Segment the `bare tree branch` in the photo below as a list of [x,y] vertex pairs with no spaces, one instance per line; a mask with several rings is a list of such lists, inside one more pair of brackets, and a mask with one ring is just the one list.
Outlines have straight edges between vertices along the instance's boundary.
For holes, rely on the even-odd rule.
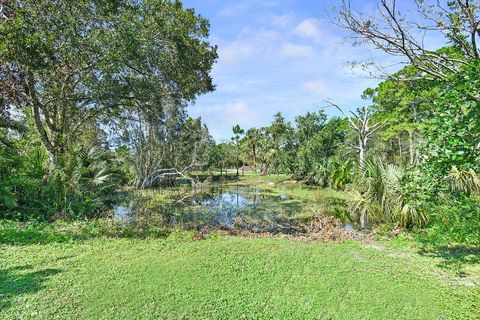
[[[480,36],[480,6],[472,4],[468,1],[457,0],[448,3],[448,7],[444,7],[439,0],[415,0],[417,12],[400,14],[396,0],[377,0],[377,15],[364,16],[352,9],[351,0],[340,0],[340,5],[337,11],[337,20],[333,22],[343,28],[351,31],[354,42],[369,43],[375,47],[393,56],[399,56],[407,58],[410,64],[415,66],[421,71],[432,76],[437,79],[445,79],[449,74],[458,72],[461,66],[467,64],[470,59],[479,59],[480,52],[477,44]],[[458,47],[464,56],[460,58],[444,52],[427,49],[424,40],[428,32],[440,32],[446,37],[446,43],[449,42]],[[418,21],[418,16],[422,17],[424,21]]]

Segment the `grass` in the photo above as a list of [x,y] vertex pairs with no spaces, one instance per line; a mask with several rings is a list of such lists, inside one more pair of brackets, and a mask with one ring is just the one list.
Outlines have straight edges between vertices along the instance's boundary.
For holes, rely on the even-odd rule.
[[96,238],[35,244],[0,245],[0,319],[273,319],[478,319],[480,315],[480,290],[478,285],[470,286],[460,283],[454,271],[440,267],[443,258],[416,254],[411,250],[351,242],[333,243],[310,243],[278,238],[248,238],[226,237],[213,234],[205,240],[193,241],[191,233],[175,232],[164,239],[128,239]]
[[[368,245],[357,242],[325,243],[309,243],[279,238],[246,238],[221,236],[214,233],[199,241],[193,240],[203,238],[194,233],[158,227],[122,226],[107,220],[43,223],[23,223],[0,220],[0,319],[326,319],[480,319],[480,252],[477,247],[421,247],[409,233],[391,240],[382,239]],[[287,195],[292,203],[306,205],[297,215],[308,217],[330,199],[342,199],[345,195],[336,191],[314,188],[290,181],[288,176],[278,175],[262,177],[254,173],[249,173],[230,184],[256,185],[266,193],[274,195]],[[139,195],[157,204],[168,203],[179,190],[159,193],[146,191]]]
[[253,185],[261,189],[267,190],[272,194],[283,194],[291,198],[304,201],[318,202],[327,199],[347,199],[347,194],[341,191],[337,191],[332,189],[315,187],[306,185],[302,182],[292,180],[288,175],[284,174],[262,176],[254,172],[248,172],[244,176],[240,175],[238,180],[229,182],[226,184],[235,185]]

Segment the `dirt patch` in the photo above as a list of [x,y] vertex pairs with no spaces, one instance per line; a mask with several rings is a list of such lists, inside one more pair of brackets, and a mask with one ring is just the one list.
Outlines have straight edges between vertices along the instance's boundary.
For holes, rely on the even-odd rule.
[[338,242],[346,240],[367,241],[372,239],[372,234],[369,234],[349,228],[344,227],[343,223],[338,219],[333,217],[322,215],[317,215],[312,218],[308,224],[300,225],[295,230],[289,229],[284,232],[280,230],[272,231],[259,231],[242,229],[222,228],[204,228],[194,236],[194,240],[201,240],[206,238],[208,234],[214,231],[218,232],[223,235],[243,237],[262,238],[285,238],[313,242]]
[[312,240],[325,242],[332,241],[355,240],[366,240],[370,237],[367,234],[350,228],[345,228],[342,222],[338,219],[333,217],[322,215],[317,215],[312,218],[307,228],[307,236]]
[[365,248],[373,250],[382,251],[380,250],[385,250],[385,247],[382,246],[377,244],[367,243],[369,244],[365,244]]
[[455,286],[461,286],[474,287],[480,284],[476,283],[474,279],[472,278],[464,277],[466,278],[454,279],[452,283]]

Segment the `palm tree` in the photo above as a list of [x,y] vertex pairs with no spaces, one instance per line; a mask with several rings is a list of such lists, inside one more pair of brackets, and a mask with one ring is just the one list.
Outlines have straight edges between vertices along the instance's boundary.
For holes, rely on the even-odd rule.
[[466,194],[480,194],[480,178],[476,172],[472,169],[466,170],[461,170],[454,166],[453,166],[447,178],[449,181],[451,190],[455,192],[456,191],[463,192]]
[[241,137],[244,133],[245,132],[238,124],[234,126],[232,130],[233,130],[234,136],[230,139],[234,142],[236,149],[236,170],[237,178],[239,175],[239,167],[238,169],[239,161],[239,144]]
[[247,130],[245,138],[246,138],[246,142],[249,148],[251,149],[252,153],[253,160],[253,164],[255,171],[257,170],[256,166],[257,158],[257,145],[259,140],[261,136],[261,133],[259,129],[255,128],[250,128],[252,129]]

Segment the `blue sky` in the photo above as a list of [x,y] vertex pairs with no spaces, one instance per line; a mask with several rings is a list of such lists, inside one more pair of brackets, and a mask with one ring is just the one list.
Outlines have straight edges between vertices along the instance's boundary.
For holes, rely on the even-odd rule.
[[[194,117],[200,117],[207,124],[212,135],[218,141],[230,138],[232,127],[237,124],[246,129],[268,125],[276,112],[282,112],[288,120],[293,120],[295,116],[325,107],[324,99],[329,99],[343,105],[348,111],[368,103],[360,98],[363,89],[377,85],[378,81],[369,78],[360,70],[352,70],[348,62],[355,60],[374,59],[388,64],[391,58],[376,50],[365,46],[352,46],[345,32],[330,23],[331,10],[336,4],[335,0],[316,1],[308,0],[245,0],[241,1],[221,0],[185,0],[184,7],[195,8],[196,12],[209,19],[211,23],[211,43],[218,45],[219,59],[212,72],[216,87],[216,91],[200,97],[193,106],[189,107],[189,114]],[[357,9],[364,12],[372,12],[374,8],[374,1],[357,1],[358,5]],[[338,115],[337,111],[331,108],[325,108],[328,115]]]

